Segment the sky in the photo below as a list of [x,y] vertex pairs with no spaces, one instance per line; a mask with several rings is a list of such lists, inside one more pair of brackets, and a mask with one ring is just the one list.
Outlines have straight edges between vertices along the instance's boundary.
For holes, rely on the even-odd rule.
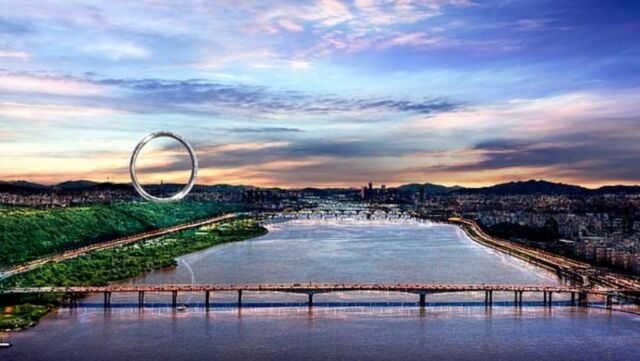
[[[128,182],[128,161],[135,146],[147,133],[163,130],[181,134],[196,150],[200,165],[198,182],[290,187],[360,186],[370,180],[390,186],[414,182],[428,182],[446,185],[480,186],[515,180],[544,179],[588,186],[640,183],[640,1],[607,0],[424,0],[210,1],[198,0],[170,1],[0,0],[0,180],[24,180],[50,184],[73,179]],[[159,142],[145,154],[139,170],[153,180],[180,181],[186,178],[184,148],[169,142]]]

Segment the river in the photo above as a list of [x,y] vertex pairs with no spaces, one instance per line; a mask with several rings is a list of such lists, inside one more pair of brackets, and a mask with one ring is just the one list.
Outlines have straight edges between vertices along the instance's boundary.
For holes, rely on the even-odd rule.
[[[599,309],[556,306],[551,309],[536,306],[537,296],[525,294],[525,301],[534,302],[520,309],[507,304],[513,294],[496,294],[493,300],[506,302],[488,309],[480,305],[484,294],[435,294],[427,296],[428,305],[423,310],[415,306],[417,295],[366,292],[323,294],[314,297],[315,308],[295,306],[307,300],[305,295],[247,292],[244,296],[244,309],[233,307],[236,294],[214,294],[211,300],[215,307],[207,312],[201,306],[202,294],[180,294],[180,302],[190,305],[185,313],[166,307],[170,295],[149,294],[146,300],[152,306],[141,310],[131,306],[138,295],[113,295],[114,308],[106,311],[99,307],[100,295],[87,297],[78,309],[59,309],[30,330],[10,335],[15,347],[0,351],[0,360],[90,360],[133,359],[138,361],[163,359],[190,360],[230,359],[384,359],[388,360],[405,359],[454,360],[458,359],[529,360],[552,357],[565,360],[635,359],[640,348],[640,316]],[[155,271],[127,282],[138,284],[165,283],[250,283],[288,282],[373,283],[507,283],[554,285],[562,283],[553,273],[475,243],[455,226],[413,221],[317,221],[277,222],[269,226],[269,234],[252,240],[215,247],[179,258],[178,268],[167,271]],[[388,302],[396,304],[406,302],[406,306],[387,306]]]

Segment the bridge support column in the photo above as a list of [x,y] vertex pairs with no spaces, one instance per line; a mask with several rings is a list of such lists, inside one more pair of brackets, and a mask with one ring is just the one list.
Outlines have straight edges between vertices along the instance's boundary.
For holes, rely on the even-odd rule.
[[519,292],[518,291],[514,291],[514,307],[517,307],[518,305],[518,296]]
[[177,296],[178,292],[176,291],[172,291],[172,307],[175,308],[177,307]]
[[543,291],[543,306],[545,306],[546,308],[547,302],[547,292],[545,291]]
[[311,307],[313,306],[313,293],[309,293],[308,296],[308,306]]
[[111,292],[104,292],[104,307],[106,308],[110,308],[111,306]]
[[587,293],[583,292],[580,292],[578,295],[578,302],[579,306],[583,306],[583,307],[587,306],[588,302],[588,298]]
[[523,303],[523,291],[519,291],[519,306],[522,307]]
[[486,290],[485,293],[485,306],[491,306],[493,302],[492,297],[493,299],[493,291],[491,290]]
[[611,309],[612,307],[612,297],[611,295],[607,295],[606,298],[606,307],[607,309]]
[[242,307],[242,290],[238,290],[238,301],[237,303],[239,308]]
[[426,304],[426,294],[422,293],[418,296],[420,296],[419,302],[419,306],[422,308],[424,308]]
[[140,308],[144,307],[144,301],[145,295],[144,291],[139,291],[138,294],[138,305]]
[[208,309],[209,309],[210,297],[210,291],[206,290],[208,291],[205,291],[205,308]]
[[553,293],[554,292],[550,291],[548,293],[548,303],[549,307],[552,307],[552,297]]
[[571,306],[575,306],[575,292],[571,292]]

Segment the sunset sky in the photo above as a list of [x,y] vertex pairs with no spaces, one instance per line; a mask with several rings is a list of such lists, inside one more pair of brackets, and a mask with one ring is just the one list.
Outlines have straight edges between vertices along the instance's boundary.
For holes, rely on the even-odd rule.
[[[151,131],[166,130],[180,134],[195,147],[201,164],[199,183],[252,184],[262,186],[356,186],[371,181],[393,185],[416,182],[471,186],[534,178],[593,186],[617,183],[640,183],[640,1],[542,0],[305,1],[197,0],[179,1],[0,0],[0,180],[24,180],[46,183],[75,179],[128,182],[128,159],[137,142]],[[182,149],[170,146],[145,154],[150,168],[166,181],[185,179]]]

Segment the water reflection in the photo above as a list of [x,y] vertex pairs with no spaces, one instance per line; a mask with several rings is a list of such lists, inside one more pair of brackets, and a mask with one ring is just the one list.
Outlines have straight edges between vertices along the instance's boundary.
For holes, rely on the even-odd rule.
[[[524,308],[513,307],[513,293],[494,292],[494,307],[484,307],[484,293],[429,294],[424,308],[417,307],[418,295],[380,292],[349,292],[314,295],[314,308],[306,307],[307,295],[267,292],[245,292],[242,309],[235,307],[237,293],[211,293],[212,306],[208,311],[203,307],[204,293],[179,294],[179,302],[190,304],[184,313],[166,306],[171,302],[171,294],[146,294],[147,308],[137,309],[137,294],[113,294],[111,310],[102,310],[102,295],[94,295],[82,301],[85,307],[58,310],[33,329],[12,336],[15,347],[0,352],[0,356],[12,360],[95,360],[132,359],[139,361],[163,359],[194,360],[225,359],[235,360],[258,359],[268,360],[289,359],[323,360],[327,359],[446,360],[468,359],[519,360],[557,359],[570,360],[611,359],[632,360],[640,346],[640,316],[591,308],[562,307],[544,308],[539,306],[543,296],[524,293]],[[153,272],[128,282],[137,284],[190,283],[294,283],[298,282],[357,283],[493,283],[555,285],[562,282],[553,273],[476,244],[456,227],[405,220],[353,221],[333,221],[311,220],[271,224],[269,234],[253,240],[226,245],[181,257],[176,269]],[[566,298],[553,295],[555,304],[560,305]]]
[[13,336],[14,347],[0,354],[11,360],[94,360],[135,359],[140,361],[163,359],[192,360],[226,359],[233,360],[260,359],[267,360],[290,359],[322,360],[326,359],[441,360],[475,359],[512,360],[515,354],[520,361],[554,358],[565,360],[589,360],[604,359],[633,360],[640,343],[640,324],[637,317],[599,310],[564,307],[551,309],[531,307],[517,310],[501,307],[451,307],[374,308],[366,307],[342,308],[272,308],[224,309],[206,312],[200,309],[190,309],[186,312],[178,312],[168,309],[113,309],[107,312],[87,309],[61,310],[36,328]]

